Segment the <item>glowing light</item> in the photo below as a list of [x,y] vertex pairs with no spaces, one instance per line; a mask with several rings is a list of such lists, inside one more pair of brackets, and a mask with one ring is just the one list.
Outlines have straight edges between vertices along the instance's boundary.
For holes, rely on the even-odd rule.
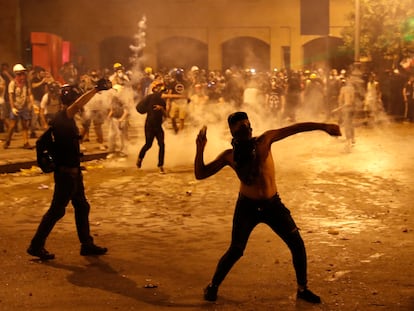
[[403,40],[406,42],[412,42],[414,39],[414,17],[410,17],[412,18],[408,18],[404,23],[404,29]]

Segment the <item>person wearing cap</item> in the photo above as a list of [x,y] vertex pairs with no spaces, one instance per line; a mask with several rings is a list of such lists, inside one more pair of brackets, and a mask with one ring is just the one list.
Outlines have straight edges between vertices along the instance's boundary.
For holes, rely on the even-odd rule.
[[0,74],[0,133],[6,132],[5,131],[5,119],[6,121],[5,114],[5,96],[4,98],[6,91],[6,82]]
[[40,104],[40,114],[39,112],[42,128],[47,129],[49,123],[54,117],[62,108],[60,94],[60,84],[56,81],[55,81],[47,85],[47,91],[42,97]]
[[233,266],[242,256],[248,241],[249,236],[257,224],[266,223],[274,232],[280,236],[290,249],[296,274],[297,286],[297,298],[313,303],[321,303],[320,297],[307,288],[307,263],[305,246],[298,229],[289,211],[282,202],[279,196],[275,180],[275,171],[271,148],[273,143],[295,134],[308,131],[321,130],[332,136],[341,136],[339,125],[309,122],[296,124],[278,129],[269,130],[257,137],[253,137],[250,122],[245,112],[235,112],[228,117],[228,122],[232,138],[232,149],[228,149],[223,152],[214,160],[207,164],[204,163],[204,150],[207,142],[206,127],[199,131],[196,141],[195,176],[198,180],[207,178],[217,173],[225,166],[230,166],[236,173],[240,181],[239,194],[234,213],[231,245],[219,261],[214,275],[211,282],[204,290],[204,299],[208,301],[216,301],[218,288]]
[[0,111],[0,116],[1,120],[0,120],[3,124],[4,132],[5,130],[6,133],[10,126],[9,127],[10,119],[9,120],[11,108],[10,110],[10,103],[9,99],[8,86],[13,79],[13,75],[11,71],[10,72],[9,64],[7,63],[2,63],[1,65],[0,72],[0,76],[1,76],[5,83],[4,100],[4,104],[2,108],[2,111]]
[[47,86],[55,81],[54,80],[50,73],[43,68],[39,66],[35,66],[33,72],[32,76],[30,80],[31,90],[33,96],[34,104],[32,108],[32,116],[30,128],[30,138],[37,138],[36,132],[41,124],[40,105],[42,98],[47,92]]
[[143,159],[144,159],[146,153],[152,146],[155,137],[159,146],[158,159],[158,163],[157,165],[161,174],[165,174],[163,166],[164,165],[165,145],[164,139],[165,135],[162,126],[163,122],[167,116],[166,109],[166,103],[165,98],[169,98],[170,94],[165,94],[165,87],[163,81],[155,80],[151,85],[151,94],[146,96],[138,103],[137,108],[138,113],[142,114],[146,114],[145,127],[144,126],[145,136],[145,143],[140,150],[136,164],[138,168],[141,168]]
[[90,206],[85,195],[85,190],[83,182],[83,177],[80,165],[81,159],[79,130],[76,125],[74,117],[89,101],[98,91],[111,89],[111,85],[108,80],[102,79],[98,81],[96,87],[83,93],[80,88],[75,85],[64,85],[61,89],[61,100],[63,105],[63,109],[59,111],[50,123],[52,129],[54,140],[54,161],[56,167],[54,171],[54,179],[55,183],[53,197],[50,207],[44,215],[30,244],[27,250],[28,254],[41,259],[46,260],[54,259],[55,255],[49,252],[45,248],[46,240],[56,223],[64,216],[66,208],[70,201],[74,207],[76,226],[79,240],[81,244],[80,255],[85,256],[98,255],[102,255],[107,252],[107,248],[98,246],[94,244],[93,239],[90,233],[89,218]]
[[138,86],[139,90],[140,98],[142,98],[151,93],[152,92],[151,87],[151,85],[155,78],[155,76],[151,67],[145,67],[143,74],[143,75],[140,79]]
[[27,69],[21,64],[17,64],[13,66],[14,80],[11,81],[8,86],[8,90],[10,106],[9,125],[8,131],[4,145],[4,149],[9,148],[16,125],[19,120],[21,120],[23,141],[23,148],[30,149],[33,147],[29,144],[29,128],[32,116],[32,108],[34,101],[27,77]]
[[64,83],[73,85],[74,84],[78,83],[79,75],[78,71],[73,62],[65,62],[59,70],[59,73],[64,82]]

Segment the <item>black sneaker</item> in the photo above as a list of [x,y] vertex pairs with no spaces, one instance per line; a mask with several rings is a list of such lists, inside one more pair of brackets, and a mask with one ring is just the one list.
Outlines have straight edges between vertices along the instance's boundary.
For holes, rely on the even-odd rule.
[[204,299],[208,301],[212,301],[212,302],[217,300],[217,298],[218,286],[210,284],[204,289]]
[[31,246],[27,249],[27,253],[35,257],[39,257],[39,259],[44,260],[50,260],[55,258],[55,255],[51,253],[48,252],[45,248],[41,248],[37,249]]
[[100,247],[94,244],[82,244],[80,252],[80,255],[85,256],[89,256],[104,255],[107,251],[108,249],[104,247]]
[[297,293],[297,298],[304,300],[310,303],[321,303],[321,301],[320,297],[308,289],[303,289],[305,290],[298,290]]

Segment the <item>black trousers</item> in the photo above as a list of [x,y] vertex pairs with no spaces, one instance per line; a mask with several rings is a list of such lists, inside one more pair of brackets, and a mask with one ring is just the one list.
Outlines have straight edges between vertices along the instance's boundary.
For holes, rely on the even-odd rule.
[[80,168],[76,168],[58,167],[54,173],[55,185],[53,197],[49,210],[45,213],[33,238],[31,244],[35,248],[40,248],[44,247],[47,238],[55,225],[65,214],[66,208],[70,201],[71,201],[74,208],[76,225],[78,237],[82,244],[89,244],[93,242],[93,239],[90,234],[89,217],[90,206],[86,198],[84,190],[83,177]]
[[302,286],[306,286],[307,282],[307,263],[305,246],[297,227],[289,211],[281,201],[277,194],[273,198],[266,200],[255,200],[247,198],[240,194],[235,209],[233,221],[232,238],[230,246],[226,253],[222,257],[219,262],[212,280],[213,285],[220,285],[232,267],[243,254],[247,244],[248,239],[253,229],[260,223],[265,223],[286,243],[291,252],[296,275],[297,283]]
[[164,137],[164,132],[161,126],[158,128],[145,125],[145,137],[146,141],[144,146],[141,149],[139,153],[139,158],[142,159],[144,158],[146,153],[152,146],[155,137],[157,140],[159,148],[158,159],[158,167],[160,167],[164,165],[165,148]]

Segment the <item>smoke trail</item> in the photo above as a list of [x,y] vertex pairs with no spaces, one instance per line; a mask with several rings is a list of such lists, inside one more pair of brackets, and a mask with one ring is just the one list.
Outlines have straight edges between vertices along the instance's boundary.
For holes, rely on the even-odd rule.
[[146,46],[146,34],[147,24],[146,26],[147,19],[145,14],[137,24],[138,30],[134,37],[134,43],[129,46],[129,47],[132,52],[132,57],[131,55],[130,60],[132,67],[132,71],[131,82],[134,83],[139,81],[142,76],[141,66],[143,62],[144,54],[144,49]]

